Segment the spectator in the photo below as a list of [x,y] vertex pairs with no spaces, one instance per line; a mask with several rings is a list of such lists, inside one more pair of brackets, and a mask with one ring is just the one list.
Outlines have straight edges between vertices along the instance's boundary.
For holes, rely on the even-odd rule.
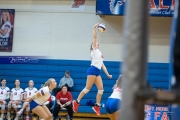
[[65,75],[63,78],[62,77],[59,84],[59,88],[62,88],[62,86],[66,85],[68,89],[69,92],[71,87],[72,88],[74,84],[73,80],[70,75],[70,73],[71,72],[67,71],[66,70]]
[[4,79],[1,79],[1,85],[2,85],[0,89],[0,97],[1,111],[1,116],[0,120],[3,120],[4,116],[5,107],[7,103],[6,100],[10,98],[9,97],[10,90],[7,86],[6,88],[6,79],[2,78]]
[[62,78],[61,79],[59,83],[58,88],[55,88],[53,91],[55,97],[59,91],[61,91],[62,86],[66,85],[69,92],[70,90],[73,86],[74,84],[73,80],[70,75],[70,72],[69,71],[65,71],[65,76]]
[[[28,99],[38,91],[37,88],[34,87],[34,81],[33,80],[29,80],[29,84],[28,82],[29,85],[30,86],[25,89],[24,98],[25,100]],[[29,120],[30,107],[28,102],[24,102],[23,107],[16,113],[20,116],[25,108],[26,108],[26,120]]]
[[[23,98],[23,96],[24,92],[22,88],[20,88],[20,80],[16,79],[15,82],[15,88],[13,88],[11,89],[10,102],[8,104],[8,110],[7,114],[8,120],[12,120],[11,119],[10,115],[11,107],[13,107],[16,113],[18,112],[18,105],[20,105]],[[18,120],[18,114],[17,114],[15,120]]]
[[56,96],[56,102],[57,100],[56,105],[54,109],[54,113],[53,111],[54,115],[53,113],[54,119],[55,120],[57,119],[59,110],[63,108],[66,108],[68,112],[68,114],[70,118],[70,120],[74,119],[73,118],[73,114],[72,103],[72,97],[71,93],[67,90],[67,86],[66,85],[62,86],[62,90],[59,92],[58,93]]

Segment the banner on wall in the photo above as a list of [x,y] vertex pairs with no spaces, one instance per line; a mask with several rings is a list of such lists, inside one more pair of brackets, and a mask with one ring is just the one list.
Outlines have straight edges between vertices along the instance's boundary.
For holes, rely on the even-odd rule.
[[172,113],[168,111],[171,111],[169,110],[169,106],[165,105],[145,105],[145,116],[144,120],[171,120],[169,119]]
[[15,13],[15,9],[0,9],[0,52],[10,52],[12,51],[13,39],[14,22]]
[[72,0],[72,4],[71,9],[73,11],[85,11],[85,0]]
[[[127,1],[128,0],[96,0],[96,14],[101,15],[124,15],[125,12],[124,7],[125,9],[125,5]],[[149,14],[152,16],[163,16],[172,17],[174,13],[175,0],[149,0]]]

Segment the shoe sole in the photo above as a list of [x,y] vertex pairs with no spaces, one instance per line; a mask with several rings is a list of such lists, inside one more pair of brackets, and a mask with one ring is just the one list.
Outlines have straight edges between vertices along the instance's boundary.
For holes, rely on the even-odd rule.
[[97,115],[100,116],[102,114],[98,114],[96,110],[95,110],[93,106],[92,108]]
[[73,110],[76,114],[77,112],[74,108],[75,104],[74,106],[74,100],[73,103]]

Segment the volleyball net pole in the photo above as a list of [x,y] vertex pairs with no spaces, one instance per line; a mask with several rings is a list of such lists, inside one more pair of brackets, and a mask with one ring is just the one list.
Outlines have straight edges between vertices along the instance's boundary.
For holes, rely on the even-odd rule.
[[[126,7],[126,14],[124,18],[124,23],[125,21],[124,28],[124,53],[122,69],[122,74],[124,75],[123,80],[123,89],[121,109],[120,116],[120,120],[144,120],[144,105],[147,104],[166,104],[164,105],[173,104],[180,104],[180,94],[178,90],[157,92],[145,87],[146,82],[147,67],[148,45],[149,13],[149,0],[127,0]],[[180,12],[179,14],[180,8],[180,4],[178,0],[176,0],[175,7],[176,5],[175,9],[171,31],[171,46],[170,51],[171,51],[170,55],[171,59],[173,58],[173,42],[175,38],[177,40],[176,36],[180,34],[180,31],[176,31],[176,22],[179,26],[180,22]],[[172,65],[172,60],[170,60],[170,61]],[[169,73],[172,75],[171,71]]]

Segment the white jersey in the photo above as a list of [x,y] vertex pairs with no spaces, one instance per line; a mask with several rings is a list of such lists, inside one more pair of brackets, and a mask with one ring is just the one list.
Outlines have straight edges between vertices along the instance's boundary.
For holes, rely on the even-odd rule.
[[24,94],[26,94],[26,97],[29,98],[33,95],[38,91],[35,87],[31,88],[29,88],[29,87],[25,89]]
[[3,31],[6,27],[8,29],[7,33],[3,36],[1,33],[0,36],[2,38],[8,38],[11,30],[11,23],[8,21],[6,21],[1,27],[1,28]]
[[42,105],[48,100],[51,94],[50,93],[49,87],[47,86],[42,88],[37,92],[40,92],[41,94],[41,96],[36,98],[36,99],[33,100],[37,103],[37,104]]
[[4,100],[9,98],[10,89],[7,87],[3,87],[5,88],[0,87],[0,100]]
[[101,52],[98,48],[94,48],[92,45],[93,50],[91,52],[91,66],[94,66],[98,68],[99,69],[101,69],[103,62],[104,57],[103,56]]
[[12,88],[11,90],[12,100],[21,100],[21,96],[24,94],[24,90],[21,88],[15,89],[17,88]]
[[113,92],[109,98],[113,98],[120,99],[121,101],[122,97],[122,89],[118,87],[115,87],[113,91]]

